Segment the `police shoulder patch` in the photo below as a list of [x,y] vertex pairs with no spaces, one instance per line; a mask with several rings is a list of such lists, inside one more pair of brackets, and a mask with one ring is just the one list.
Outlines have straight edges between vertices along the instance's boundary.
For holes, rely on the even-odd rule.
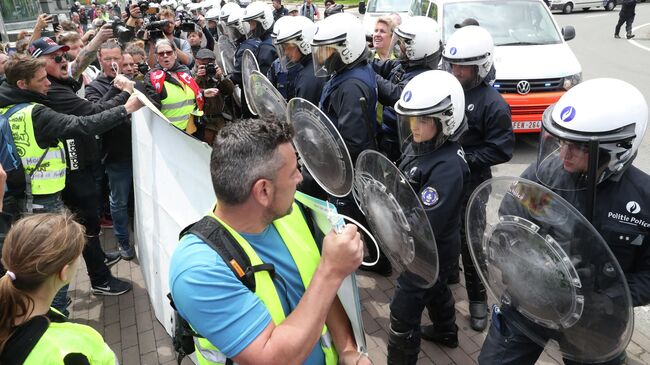
[[431,207],[437,204],[439,200],[439,195],[436,189],[432,187],[427,187],[421,191],[421,199],[423,204],[428,207]]

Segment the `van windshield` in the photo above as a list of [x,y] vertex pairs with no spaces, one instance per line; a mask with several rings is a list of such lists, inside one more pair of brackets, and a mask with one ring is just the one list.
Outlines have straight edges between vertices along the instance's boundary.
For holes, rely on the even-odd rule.
[[400,0],[368,0],[367,12],[385,12],[390,13],[395,12],[399,13],[404,12],[408,12],[410,7],[411,3],[410,1]]
[[481,26],[487,29],[492,36],[496,46],[515,45],[527,45],[556,44],[561,43],[562,39],[542,1],[500,0],[493,1],[461,2],[452,2],[444,5],[443,38],[446,39],[457,29],[453,26],[467,18],[475,18]]

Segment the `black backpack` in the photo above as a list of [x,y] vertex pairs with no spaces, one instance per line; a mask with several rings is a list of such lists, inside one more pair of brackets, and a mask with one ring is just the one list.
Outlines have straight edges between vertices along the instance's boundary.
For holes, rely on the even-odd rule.
[[[274,264],[265,263],[253,266],[247,255],[237,241],[221,223],[213,217],[205,216],[200,220],[183,229],[179,235],[179,239],[188,234],[193,234],[207,244],[220,255],[223,260],[230,268],[235,276],[251,291],[255,292],[255,272],[268,271],[272,278],[275,276]],[[167,296],[174,311],[174,322],[173,345],[178,354],[177,359],[179,365],[184,357],[194,352],[195,350],[193,337],[203,337],[191,328],[188,322],[179,315],[170,292]],[[233,364],[232,360],[228,358],[226,365]]]

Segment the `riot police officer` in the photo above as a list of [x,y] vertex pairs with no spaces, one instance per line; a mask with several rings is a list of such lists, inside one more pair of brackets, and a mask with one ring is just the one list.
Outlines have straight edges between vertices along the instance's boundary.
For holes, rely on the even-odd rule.
[[[468,130],[460,140],[465,152],[465,156],[471,172],[470,182],[463,207],[473,190],[484,181],[492,177],[491,166],[506,162],[512,158],[515,140],[512,125],[510,108],[503,98],[489,83],[489,76],[493,67],[494,44],[491,36],[484,28],[469,25],[459,29],[449,37],[443,52],[443,67],[454,75],[461,83],[465,92],[466,115],[468,120]],[[471,327],[475,330],[482,331],[487,327],[487,309],[485,289],[481,283],[471,259],[465,240],[465,221],[461,225],[462,247],[462,258],[467,292],[469,300],[470,320]]]
[[280,59],[280,63],[285,65],[289,75],[295,72],[293,81],[290,85],[289,95],[305,99],[317,105],[320,99],[324,85],[327,80],[322,77],[316,77],[313,63],[311,43],[317,28],[315,24],[307,18],[302,16],[294,17],[291,22],[288,22],[280,28],[277,36],[276,45]]
[[[295,77],[302,67],[302,65],[298,63],[291,63],[285,62],[281,63],[281,56],[280,56],[274,60],[266,75],[268,79],[278,91],[287,101],[294,97],[294,85]],[[296,18],[294,17],[282,17],[274,23],[272,35],[271,36],[273,44],[279,56],[281,52],[281,48],[277,43],[277,36],[281,28],[287,25]]]
[[395,60],[380,61],[376,58],[373,63],[373,68],[377,72],[378,100],[384,106],[379,143],[379,148],[394,163],[400,156],[400,149],[397,133],[397,120],[393,106],[399,99],[402,91],[407,83],[416,76],[426,71],[437,69],[440,59],[441,39],[439,27],[436,21],[430,18],[422,16],[416,16],[407,19],[394,32],[392,43],[393,53],[399,58]]
[[[539,145],[538,160],[527,168],[522,177],[544,185],[561,196],[587,218],[602,237],[618,262],[628,286],[633,307],[650,304],[650,214],[646,208],[650,203],[650,176],[632,165],[644,136],[648,119],[648,106],[642,94],[630,84],[616,79],[593,79],[580,84],[570,90],[544,113]],[[595,270],[591,271],[592,280],[583,274],[588,267],[578,268],[582,288],[589,287],[588,281],[594,281],[598,296],[586,296],[582,318],[601,308],[594,300],[605,303],[604,313],[583,321],[594,329],[581,331],[579,348],[559,346],[565,356],[576,356],[575,352],[587,348],[601,348],[608,345],[622,348],[595,362],[582,360],[578,363],[619,364],[624,362],[626,344],[620,334],[621,328],[611,331],[602,330],[601,324],[624,310],[611,311],[606,308],[626,294],[624,290],[598,290],[615,276],[611,270]],[[518,311],[508,311],[502,309],[493,313],[492,324],[479,357],[479,364],[535,364],[544,346],[521,330],[521,326],[512,326],[516,322],[523,323]],[[575,364],[579,362],[564,358],[564,364]],[[614,96],[603,104],[603,94]],[[589,251],[599,242],[588,242]],[[577,234],[572,241],[580,241],[581,237]],[[592,332],[597,338],[590,338]]]
[[[448,275],[453,272],[458,262],[460,253],[460,223],[461,205],[464,195],[463,187],[467,185],[469,177],[469,168],[464,158],[463,150],[458,141],[466,127],[463,90],[458,80],[448,73],[436,70],[423,73],[415,77],[406,85],[400,99],[395,105],[403,153],[399,167],[419,197],[435,235],[439,260],[439,278],[431,288],[420,288],[408,270],[398,277],[395,293],[390,304],[390,324],[388,350],[388,364],[416,364],[419,352],[420,336],[452,348],[458,346],[457,327],[455,323],[455,301],[447,283]],[[420,328],[421,314],[426,307],[433,324]]]
[[271,34],[273,29],[274,19],[272,6],[262,1],[256,1],[246,7],[243,20],[249,23],[249,32],[247,36],[250,40],[260,41],[258,47],[254,53],[256,57],[261,73],[266,75],[273,62],[278,56],[272,42]]
[[[362,23],[354,15],[347,13],[339,13],[331,16],[319,23],[318,31],[312,41],[312,56],[316,77],[329,77],[324,87],[319,103],[320,108],[338,129],[350,153],[351,158],[354,162],[362,151],[369,148],[376,149],[377,124],[376,120],[377,86],[374,71],[367,61],[369,52],[367,47]],[[350,195],[344,198],[332,197],[331,201],[336,205],[339,212],[362,223],[366,221]],[[384,256],[374,250],[374,245],[368,245],[369,254],[373,262],[380,255],[376,265],[367,268],[388,277],[392,271],[390,263]]]
[[[234,69],[229,78],[237,85],[243,88],[242,71],[242,58],[245,51],[250,50],[255,55],[260,44],[260,40],[251,38],[245,39],[250,30],[250,23],[243,21],[244,13],[244,9],[240,8],[232,8],[226,26],[226,31],[230,40],[237,45],[237,49],[235,53]],[[245,94],[241,91],[241,113],[243,117],[252,117],[246,101]]]

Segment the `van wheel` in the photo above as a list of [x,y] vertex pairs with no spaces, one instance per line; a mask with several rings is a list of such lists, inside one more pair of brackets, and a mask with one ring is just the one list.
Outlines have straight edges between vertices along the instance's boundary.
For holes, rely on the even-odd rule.
[[574,7],[572,3],[570,2],[568,2],[563,8],[563,12],[564,14],[568,14],[572,13]]
[[611,11],[615,8],[616,4],[616,2],[614,1],[608,1],[605,7],[605,8],[607,11]]

